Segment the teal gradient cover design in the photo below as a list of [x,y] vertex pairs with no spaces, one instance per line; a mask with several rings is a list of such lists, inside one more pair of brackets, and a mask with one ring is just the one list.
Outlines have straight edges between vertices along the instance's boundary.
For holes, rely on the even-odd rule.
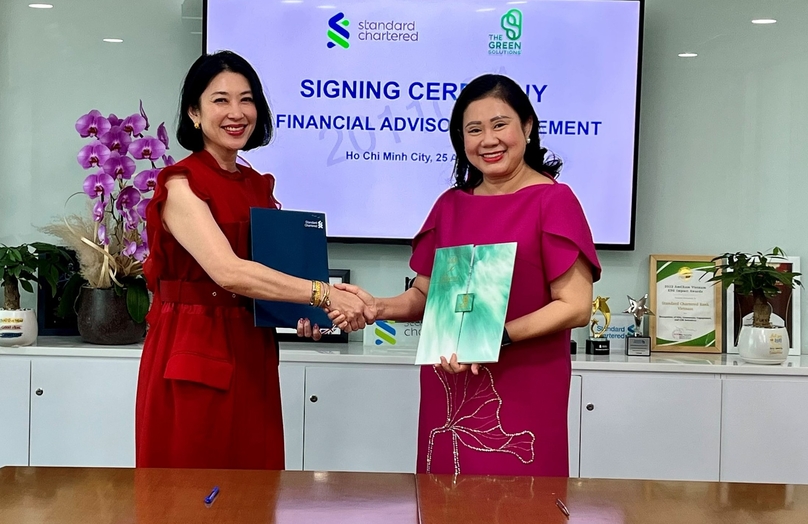
[[[453,353],[457,353],[459,362],[472,363],[494,362],[498,360],[511,286],[516,250],[516,242],[475,246],[467,245],[440,249],[436,251],[416,358],[416,365],[439,364],[441,355],[449,359]],[[469,310],[461,308],[460,304],[471,305]],[[464,301],[462,295],[472,295]]]

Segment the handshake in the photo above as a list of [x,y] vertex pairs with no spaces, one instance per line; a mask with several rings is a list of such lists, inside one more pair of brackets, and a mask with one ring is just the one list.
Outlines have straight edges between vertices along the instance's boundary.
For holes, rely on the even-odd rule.
[[[331,285],[330,298],[330,306],[326,309],[334,327],[349,333],[353,331],[361,330],[368,324],[373,324],[377,318],[378,311],[376,298],[364,290],[355,285],[340,283]],[[297,326],[297,336],[311,338],[316,341],[320,339],[323,334],[327,334],[330,330],[322,329],[316,325],[312,326],[309,319],[299,319]]]

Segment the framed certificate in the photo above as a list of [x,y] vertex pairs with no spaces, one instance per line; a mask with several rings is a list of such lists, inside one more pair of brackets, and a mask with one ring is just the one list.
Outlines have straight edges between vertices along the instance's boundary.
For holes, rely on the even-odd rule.
[[722,323],[722,291],[721,286],[708,281],[713,275],[705,269],[715,267],[714,256],[692,255],[651,255],[649,272],[650,280],[650,308],[654,315],[649,317],[649,334],[651,338],[651,350],[658,352],[685,352],[722,353],[721,327]]

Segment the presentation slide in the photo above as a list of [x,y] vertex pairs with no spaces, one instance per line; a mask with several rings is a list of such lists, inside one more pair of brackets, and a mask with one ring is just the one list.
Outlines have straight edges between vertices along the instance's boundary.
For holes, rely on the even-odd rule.
[[412,239],[438,196],[452,185],[455,158],[448,134],[449,117],[456,97],[466,84],[483,73],[507,74],[523,88],[537,112],[542,145],[564,160],[560,181],[569,185],[580,199],[599,247],[627,248],[632,244],[641,5],[633,0],[534,0],[521,2],[348,0],[330,3],[326,0],[207,0],[204,38],[207,51],[231,50],[245,57],[258,71],[273,113],[276,136],[271,144],[243,155],[259,171],[273,173],[277,179],[276,196],[286,209],[326,212],[329,238],[346,240],[397,241]]

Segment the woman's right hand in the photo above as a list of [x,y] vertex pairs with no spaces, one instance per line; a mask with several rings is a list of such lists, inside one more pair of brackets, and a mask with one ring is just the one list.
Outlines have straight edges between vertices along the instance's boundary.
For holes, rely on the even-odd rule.
[[[331,312],[337,312],[344,317],[344,321],[339,324],[347,324],[344,330],[355,331],[365,328],[366,322],[366,305],[364,301],[355,294],[332,286],[330,293],[330,305],[327,309]],[[333,320],[337,317],[332,317]]]

